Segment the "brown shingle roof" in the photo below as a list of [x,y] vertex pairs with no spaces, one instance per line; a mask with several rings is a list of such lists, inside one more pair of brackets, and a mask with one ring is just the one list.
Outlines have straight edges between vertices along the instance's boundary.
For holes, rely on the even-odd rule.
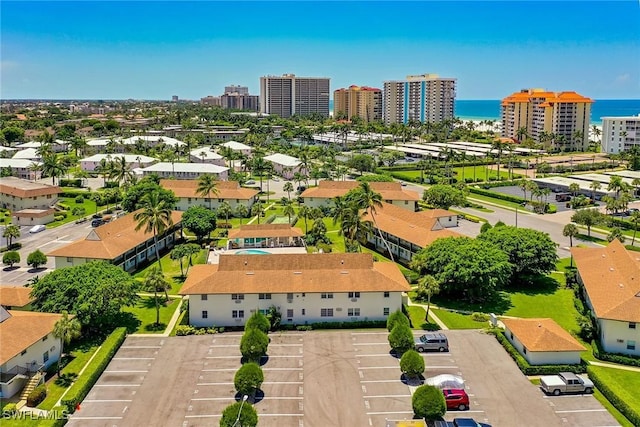
[[8,195],[22,198],[39,196],[53,194],[58,195],[61,191],[59,187],[30,181],[14,177],[2,177],[0,180],[0,194]]
[[[462,235],[454,231],[442,227],[438,222],[438,217],[451,215],[435,215],[429,211],[413,212],[384,202],[381,207],[376,207],[375,220],[375,224],[381,230],[421,247],[426,247],[438,238],[449,237],[461,237]],[[373,222],[371,215],[367,213],[363,219]]]
[[357,291],[361,292],[406,291],[411,289],[397,266],[393,263],[381,262],[373,262],[372,254],[342,253],[330,254],[281,254],[259,255],[221,255],[219,265],[197,265],[193,267],[180,293],[185,295],[192,294],[271,293],[306,292],[312,293],[325,292],[340,292]]
[[0,323],[0,337],[2,344],[0,347],[0,365],[4,364],[36,342],[52,332],[54,324],[63,316],[59,314],[9,310],[8,312],[11,316]]
[[596,315],[599,318],[629,322],[640,322],[640,254],[635,252],[627,251],[619,240],[615,240],[607,246],[602,248],[572,248],[572,253],[581,278]]
[[31,288],[20,286],[4,286],[0,285],[0,305],[4,306],[15,307],[21,307],[25,306],[35,299],[30,297]]
[[[241,187],[237,181],[217,181],[218,194],[212,194],[212,198],[223,199],[229,199],[248,200],[254,197],[258,194],[257,190]],[[196,194],[198,184],[198,180],[161,180],[160,185],[165,189],[173,191],[178,198],[205,198],[201,195]]]
[[[91,231],[85,239],[79,240],[47,253],[47,256],[95,259],[112,260],[150,239],[153,237],[153,233],[147,233],[142,229],[135,231],[137,224],[134,218],[135,213],[130,213],[118,219],[98,227]],[[174,225],[180,224],[182,217],[182,212],[178,211],[173,211],[171,217]]]
[[[320,181],[317,187],[306,189],[300,196],[304,198],[332,198],[345,195],[349,191],[359,186],[359,182],[355,181]],[[420,196],[417,192],[403,189],[399,182],[371,182],[370,185],[373,191],[380,193],[384,200],[405,200],[416,201],[420,200]]]
[[545,352],[584,351],[585,347],[583,346],[565,330],[552,319],[548,318],[512,319],[504,318],[502,322],[526,348],[527,351],[538,352]]
[[281,237],[302,237],[304,234],[300,228],[291,227],[287,224],[253,224],[249,225],[241,225],[240,228],[228,230],[228,239],[245,238],[258,238]]

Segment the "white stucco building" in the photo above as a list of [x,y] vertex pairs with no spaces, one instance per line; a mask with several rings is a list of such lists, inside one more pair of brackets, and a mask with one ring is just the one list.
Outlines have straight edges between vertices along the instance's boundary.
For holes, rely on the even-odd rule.
[[586,349],[572,336],[552,319],[548,318],[505,318],[501,320],[505,326],[505,336],[524,358],[532,365],[569,364],[580,364],[580,353]]
[[161,144],[166,145],[170,147],[183,146],[187,145],[184,142],[177,139],[166,136],[156,135],[138,135],[123,139],[120,144],[123,146],[134,146],[137,144],[141,144],[147,147],[155,147]]
[[38,152],[38,150],[34,148],[25,148],[27,149],[22,149],[18,151],[12,156],[12,160],[20,160],[35,161],[39,161],[43,158]]
[[42,171],[38,168],[42,166],[42,163],[38,161],[33,161],[24,159],[4,158],[0,158],[0,169],[7,169],[11,171],[12,176],[24,179],[29,179],[31,180],[40,179],[42,175]]
[[179,200],[176,206],[176,210],[185,211],[192,206],[202,206],[207,208],[216,209],[224,202],[228,203],[234,211],[237,209],[238,205],[245,205],[249,213],[252,206],[258,199],[259,192],[254,189],[241,187],[237,181],[218,181],[216,186],[217,194],[212,193],[211,201],[205,196],[197,193],[198,184],[198,180],[170,180],[162,179],[159,184],[164,188],[173,191]]
[[264,159],[272,164],[273,169],[276,174],[281,176],[286,179],[292,179],[297,172],[304,176],[308,176],[308,171],[302,165],[302,164],[298,158],[279,153],[277,153],[264,157]]
[[604,350],[611,353],[617,353],[640,356],[640,257],[637,252],[630,252],[616,238],[607,247],[587,248],[573,247],[571,251],[578,271],[578,279],[583,288],[587,304],[592,311],[597,321],[599,337]]
[[191,162],[198,163],[208,163],[217,165],[222,166],[226,166],[224,157],[219,154],[214,150],[210,147],[201,147],[190,151],[189,158]]
[[230,140],[232,141],[225,142],[221,144],[220,143],[220,147],[225,147],[237,152],[243,155],[248,157],[251,156],[253,148],[245,144],[236,141]]
[[631,147],[640,145],[640,113],[636,116],[618,117],[602,117],[601,148],[603,152],[611,154],[617,154],[621,152],[629,150]]
[[218,180],[227,180],[229,168],[208,163],[181,163],[159,162],[145,168],[140,169],[143,176],[154,174],[162,178],[173,178],[181,180],[185,179],[190,180],[196,179],[202,175],[208,174],[212,175]]
[[27,209],[49,209],[57,203],[59,195],[61,191],[59,187],[38,182],[30,181],[14,177],[2,177],[0,180],[0,206],[15,212]]
[[80,160],[80,165],[82,170],[90,172],[94,171],[101,161],[113,162],[120,161],[121,158],[124,158],[126,163],[129,168],[145,168],[157,162],[157,159],[148,156],[132,154],[96,154]]
[[180,293],[189,296],[189,323],[195,326],[242,326],[256,309],[265,312],[274,305],[282,315],[282,323],[303,325],[308,323],[365,320],[383,320],[392,312],[402,308],[402,292],[410,291],[410,287],[396,264],[388,262],[373,262],[373,255],[364,253],[333,253],[329,254],[277,254],[249,255],[221,255],[217,265],[197,265],[193,267]]
[[[300,196],[306,206],[312,207],[331,206],[335,197],[341,197],[347,194],[349,191],[359,187],[360,183],[356,181],[325,181],[319,181],[318,186],[309,188],[302,192]],[[370,182],[371,189],[381,195],[384,202],[390,204],[412,211],[417,211],[420,196],[417,192],[404,189],[399,182]]]

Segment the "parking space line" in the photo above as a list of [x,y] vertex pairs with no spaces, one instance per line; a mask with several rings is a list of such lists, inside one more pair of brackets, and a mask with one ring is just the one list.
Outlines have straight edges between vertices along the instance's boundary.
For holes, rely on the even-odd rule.
[[[302,368],[264,368],[261,370],[266,371],[301,371],[304,369]],[[231,369],[234,370],[238,370],[236,369]],[[397,367],[396,368],[397,370]]]
[[303,344],[271,344],[270,342],[269,346],[270,348],[273,347],[302,347]]
[[220,397],[200,398],[193,398],[189,400],[193,401],[218,401],[235,400],[235,398],[231,396],[229,397]]
[[137,384],[97,384],[93,386],[95,387],[136,387],[141,386],[141,383]]
[[232,345],[209,345],[209,348],[229,348],[234,347],[232,348],[236,348],[239,346],[236,344]]
[[231,382],[211,382],[207,383],[198,383],[195,385],[201,386],[220,385],[232,385],[235,383]]
[[362,396],[365,398],[385,398],[404,397],[411,397],[411,394],[401,394],[397,395],[372,395]]
[[130,399],[115,399],[109,400],[95,399],[93,400],[85,400],[82,402],[87,403],[103,403],[122,402],[132,402],[132,400]]
[[591,394],[577,394],[573,395],[569,394],[570,395],[562,395],[558,396],[548,395],[544,394],[543,399],[551,399],[556,400],[554,399],[569,398],[588,398],[592,396]]
[[72,416],[70,419],[71,421],[76,420],[114,420],[121,419],[124,417],[118,416],[94,416],[80,417]]
[[161,346],[122,346],[119,348],[124,349],[157,349],[163,347]]
[[388,332],[352,332],[351,335],[388,335]]
[[289,382],[285,381],[273,381],[271,382],[264,382],[261,384],[280,385],[287,385],[285,384],[298,385],[303,384],[303,382],[301,381],[293,381]]
[[386,356],[393,357],[388,353],[383,353],[381,354],[356,354],[356,357],[379,357]]
[[219,368],[215,369],[203,369],[202,372],[217,372],[232,371],[236,371],[239,369],[237,368]]
[[220,417],[223,415],[219,414],[214,414],[216,415],[185,415],[185,418],[207,418]]
[[369,342],[365,343],[353,343],[354,346],[367,345],[384,345],[388,347],[389,346],[388,342]]
[[365,414],[370,415],[377,415],[396,414],[413,414],[413,411],[398,411],[394,412],[368,412]]
[[293,417],[304,417],[304,414],[295,414],[291,413],[287,414],[278,413],[278,414],[259,413],[260,418],[261,417],[268,416],[273,416],[278,417],[276,416],[281,416],[286,417],[284,416]]
[[149,371],[147,370],[111,370],[107,371],[104,371],[104,373],[146,373]]
[[453,368],[459,368],[458,366],[452,365],[430,365],[425,368],[430,369],[436,369]]
[[382,366],[380,367],[360,367],[357,369],[361,370],[380,369],[398,369],[398,366]]
[[265,358],[270,358],[268,359],[275,358],[300,358],[304,356],[300,355],[268,355],[270,356],[265,356]]
[[394,380],[362,380],[359,382],[364,383],[396,383],[399,381],[396,379],[392,379]]
[[607,409],[601,408],[603,409],[589,409],[569,410],[564,410],[554,411],[557,413],[581,413],[586,412],[607,412]]
[[243,357],[240,354],[236,356],[207,356],[204,358],[209,359],[237,359]]

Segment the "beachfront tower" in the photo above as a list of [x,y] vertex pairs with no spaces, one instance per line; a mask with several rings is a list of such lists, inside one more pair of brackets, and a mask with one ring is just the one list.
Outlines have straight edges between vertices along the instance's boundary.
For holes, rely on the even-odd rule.
[[286,118],[296,115],[306,116],[312,114],[318,114],[324,117],[329,117],[330,78],[321,77],[298,77],[293,74],[285,74],[281,76],[264,76],[260,78],[260,112],[264,114],[271,114]]
[[634,146],[640,147],[640,115],[635,116],[619,117],[602,117],[602,139],[601,143],[602,151],[607,153],[614,154],[629,150]]
[[438,122],[448,119],[454,119],[454,107],[456,92],[456,79],[450,78],[442,78],[435,74],[409,75],[404,81],[384,81],[383,108],[383,119],[386,124],[397,123],[407,123],[412,120],[423,122]]
[[378,121],[382,119],[382,93],[381,89],[364,86],[359,86],[353,85],[348,88],[342,88],[334,91],[334,105],[333,114],[334,118],[344,114],[348,120],[354,117],[358,117],[367,123],[374,121]]
[[502,136],[519,141],[529,138],[549,149],[561,151],[586,151],[589,143],[589,133],[591,105],[594,101],[573,91],[559,92],[550,92],[543,89],[524,89],[503,99],[501,106]]

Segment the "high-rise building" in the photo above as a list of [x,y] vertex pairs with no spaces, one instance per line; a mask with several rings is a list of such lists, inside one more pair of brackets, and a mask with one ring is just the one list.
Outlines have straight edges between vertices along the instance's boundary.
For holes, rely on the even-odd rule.
[[217,97],[209,95],[205,97],[201,98],[201,104],[213,106],[221,106],[221,97]]
[[539,89],[524,89],[503,99],[501,108],[502,136],[516,140],[522,140],[528,136],[547,148],[564,151],[585,151],[588,147],[591,105],[593,100],[571,91],[557,93]]
[[264,76],[260,78],[260,111],[264,114],[271,114],[286,118],[296,115],[302,115],[319,114],[325,117],[329,117],[329,78],[303,77],[298,77],[293,74],[285,74],[281,76]]
[[640,146],[640,115],[636,116],[618,117],[602,117],[602,123],[601,146],[603,152],[616,154],[630,149],[634,146]]
[[258,111],[259,103],[258,96],[254,95],[233,93],[224,93],[220,98],[220,104],[223,109],[232,109],[254,111]]
[[382,119],[382,92],[380,89],[364,86],[359,86],[353,85],[348,88],[342,88],[334,91],[334,106],[333,111],[334,117],[338,117],[340,114],[344,114],[349,120],[353,117],[359,117],[365,122],[377,121]]
[[225,86],[224,94],[230,94],[235,93],[239,95],[249,95],[249,91],[248,87],[244,86],[236,85],[232,85],[230,86]]
[[454,118],[454,107],[456,92],[456,79],[450,78],[442,78],[435,74],[426,74],[422,75],[409,75],[404,81],[384,81],[383,116],[385,124],[398,123],[406,123],[412,120],[423,122],[437,122]]

